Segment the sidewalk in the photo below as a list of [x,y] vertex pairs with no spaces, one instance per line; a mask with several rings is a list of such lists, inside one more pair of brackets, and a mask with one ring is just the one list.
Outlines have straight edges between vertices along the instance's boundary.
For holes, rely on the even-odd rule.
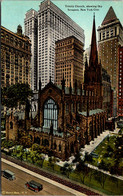
[[86,164],[88,167],[102,172],[108,175],[116,178],[120,180],[123,180],[123,176],[118,176],[110,174],[108,171],[103,171],[105,170],[100,169],[97,167],[90,164]]
[[109,135],[113,134],[117,134],[118,133],[120,129],[116,127],[117,125],[115,123],[115,128],[116,126],[115,130],[113,131],[106,130],[98,136],[96,137],[98,138],[94,138],[94,141],[91,141],[89,145],[85,145],[85,147],[80,149],[82,150],[79,152],[84,152],[85,153],[86,152],[90,154],[92,152],[93,152],[96,147]]
[[91,141],[89,145],[85,145],[85,147],[80,149],[82,150],[79,152],[84,152],[85,153],[86,152],[90,154],[93,150],[94,151],[95,148],[108,136],[110,131],[108,130],[106,130],[106,131],[102,133],[98,136],[96,137],[98,138],[94,138],[94,141]]

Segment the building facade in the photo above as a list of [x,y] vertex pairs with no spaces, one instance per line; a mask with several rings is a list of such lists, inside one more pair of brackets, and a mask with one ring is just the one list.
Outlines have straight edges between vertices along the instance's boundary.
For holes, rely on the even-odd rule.
[[26,18],[24,22],[25,26],[25,34],[30,38],[31,42],[31,55],[32,53],[31,62],[31,84],[32,90],[36,90],[37,88],[37,57],[38,59],[37,54],[37,42],[38,38],[37,25],[38,25],[37,12],[35,10],[31,9],[26,13]]
[[[93,92],[84,91],[83,93],[82,89],[77,89],[79,88],[74,89],[65,87],[65,81],[63,78],[61,88],[58,87],[50,81],[43,89],[39,88],[39,92],[38,111],[36,116],[32,119],[26,120],[26,127],[29,135],[31,139],[32,143],[36,143],[52,151],[53,155],[62,159],[63,160],[68,159],[68,157],[78,152],[79,152],[80,148],[87,144],[105,130],[105,124],[107,117],[106,112],[101,109],[97,109],[100,107],[97,94],[95,96]],[[18,140],[18,132],[26,130],[24,124],[25,122],[24,115],[20,116],[16,114],[11,114],[7,115],[6,120],[6,138],[9,140]]]
[[23,35],[22,34],[22,29],[20,25],[19,25],[17,29],[17,33],[14,33],[2,26],[1,27],[1,87],[6,87],[9,85],[15,84],[16,82],[21,83],[28,83],[30,86],[30,72],[31,52],[31,43],[28,37]]
[[61,81],[64,74],[64,78],[66,82],[66,87],[70,87],[70,84],[73,89],[75,85],[76,80],[77,81],[77,85],[79,85],[83,84],[84,80],[83,71],[83,44],[78,39],[73,36],[69,36],[71,37],[65,38],[56,42],[55,53],[55,82],[57,85],[61,85]]
[[123,46],[119,46],[119,65],[118,80],[118,115],[119,117],[123,117]]
[[102,105],[103,110],[107,111],[108,118],[109,117],[113,116],[112,115],[112,110],[113,106],[112,101],[112,97],[111,93],[112,95],[111,85],[110,76],[104,68],[102,68],[102,90],[103,96],[102,94],[103,98],[103,107]]
[[101,61],[102,65],[107,71],[111,78],[111,83],[113,91],[113,116],[116,116],[117,114],[117,107],[118,85],[118,71],[119,63],[118,65],[119,60],[118,51],[119,45],[122,45],[123,43],[123,30],[122,25],[116,15],[112,7],[110,7],[100,27],[98,27],[98,37],[99,43],[98,41],[99,47],[99,58]]
[[[37,16],[38,24],[37,26],[38,38],[36,47],[35,45],[33,46],[38,48],[38,56],[37,54],[38,67],[37,71],[38,77],[38,81],[41,80],[43,88],[49,81],[51,75],[53,81],[54,81],[55,75],[55,41],[62,39],[69,36],[73,35],[78,39],[84,44],[85,37],[84,36],[84,32],[82,28],[81,28],[69,17],[55,5],[49,0],[44,0],[40,5],[39,12],[38,10]],[[31,15],[31,11],[28,11],[26,15],[25,22],[25,34],[29,36],[27,25],[28,20],[27,15]],[[33,63],[32,66],[36,66]]]

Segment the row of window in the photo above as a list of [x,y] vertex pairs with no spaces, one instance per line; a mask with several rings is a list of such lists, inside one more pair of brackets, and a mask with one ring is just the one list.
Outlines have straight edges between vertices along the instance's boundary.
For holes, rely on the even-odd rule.
[[117,34],[117,27],[114,28],[116,29],[111,29],[109,32],[109,30],[102,32],[100,32],[100,40],[104,39],[118,35]]

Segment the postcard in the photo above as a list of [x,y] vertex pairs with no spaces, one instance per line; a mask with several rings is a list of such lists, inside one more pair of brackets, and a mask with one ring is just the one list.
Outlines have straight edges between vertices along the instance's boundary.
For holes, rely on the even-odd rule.
[[87,1],[79,0],[75,1],[71,0],[66,1],[62,0],[2,0],[1,3],[1,106],[1,195],[104,195],[122,195],[123,178],[122,173],[123,113],[123,18],[122,12],[123,8],[123,1]]

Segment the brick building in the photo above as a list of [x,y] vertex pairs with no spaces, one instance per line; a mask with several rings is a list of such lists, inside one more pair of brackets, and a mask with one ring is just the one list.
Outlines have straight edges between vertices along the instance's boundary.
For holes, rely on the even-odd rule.
[[119,117],[123,117],[123,45],[122,48],[120,45],[119,47],[119,66],[118,81],[118,115]]
[[14,84],[17,82],[22,83],[28,83],[30,86],[30,71],[31,51],[31,45],[30,41],[28,37],[23,35],[22,33],[22,29],[20,25],[18,25],[17,32],[18,33],[14,33],[2,26],[1,27],[1,86],[3,87]]
[[111,86],[113,90],[113,116],[116,116],[117,114],[117,109],[118,101],[117,103],[118,93],[118,76],[119,58],[118,51],[119,45],[122,45],[123,43],[123,30],[122,25],[116,15],[112,7],[110,7],[100,27],[98,27],[98,37],[99,43],[98,41],[99,47],[99,58],[101,61],[103,68],[105,68],[107,71],[111,78]]
[[83,43],[73,36],[71,36],[60,40],[56,41],[55,54],[55,81],[57,85],[61,85],[61,81],[63,77],[63,73],[66,83],[66,87],[69,87],[71,82],[72,89],[75,85],[75,82],[76,80],[78,85],[82,84],[84,80],[83,71],[83,47],[84,47]]
[[107,111],[107,113],[108,117],[112,117],[113,113],[112,112],[113,105],[112,100],[113,102],[112,98],[113,100],[112,96],[112,92],[111,85],[110,76],[104,68],[102,68],[102,88],[103,96],[102,94],[103,98],[103,103],[102,108]]

